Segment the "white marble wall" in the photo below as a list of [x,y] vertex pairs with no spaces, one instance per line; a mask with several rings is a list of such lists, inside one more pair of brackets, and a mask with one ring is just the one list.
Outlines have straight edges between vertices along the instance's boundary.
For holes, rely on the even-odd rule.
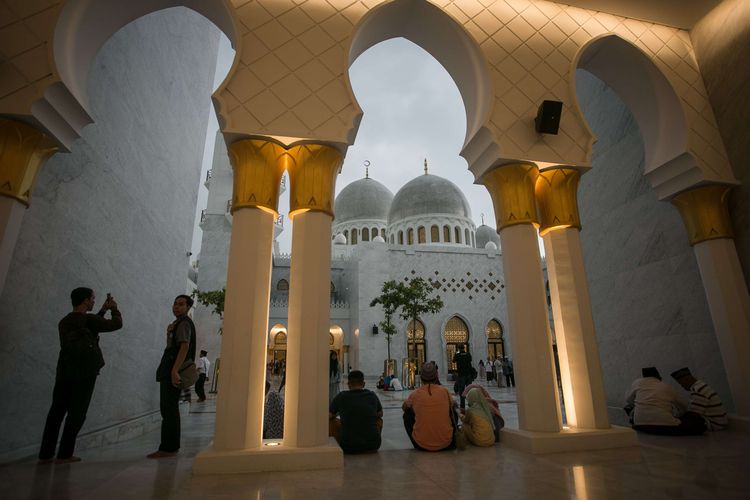
[[27,211],[0,304],[1,353],[0,377],[6,385],[0,410],[0,456],[10,456],[25,449],[33,453],[38,445],[50,402],[59,347],[57,321],[70,310],[69,293],[76,286],[94,287],[99,305],[109,291],[118,299],[126,326],[119,332],[103,335],[101,342],[107,364],[99,377],[83,433],[99,429],[158,409],[158,388],[153,376],[163,348],[165,327],[172,318],[171,306],[174,296],[184,292],[203,149],[219,34],[215,27],[191,10],[173,8],[135,21],[113,36],[98,55],[88,82],[91,90],[90,109],[96,122],[86,128],[70,154],[58,154],[50,160],[39,175],[31,206]]
[[609,406],[622,406],[624,394],[632,380],[640,376],[640,368],[655,365],[667,381],[672,370],[686,366],[716,389],[731,408],[731,398],[696,261],[680,216],[671,204],[659,201],[643,175],[644,163],[643,141],[633,117],[612,90],[588,73],[578,70],[578,94],[588,122],[599,139],[595,146],[592,170],[583,176],[579,189],[579,201],[582,224],[581,238]]
[[[443,330],[448,320],[456,314],[468,324],[470,349],[476,363],[479,359],[487,356],[485,329],[490,319],[496,319],[507,328],[507,308],[505,296],[501,257],[497,252],[466,248],[434,247],[417,248],[368,244],[357,248],[358,266],[358,318],[354,324],[360,329],[359,344],[360,369],[368,376],[380,375],[386,355],[386,342],[384,334],[372,335],[372,325],[383,320],[381,309],[369,307],[370,301],[379,294],[383,282],[390,279],[402,281],[406,278],[418,277],[445,280],[447,284],[459,284],[462,278],[465,285],[451,287],[447,292],[442,289],[435,291],[444,300],[445,306],[439,313],[422,317],[426,332],[426,349],[427,359],[436,361],[442,374],[446,374],[447,362]],[[395,317],[398,333],[393,337],[391,348],[392,357],[400,360],[406,356],[406,321]],[[498,281],[495,290],[480,291],[474,279],[481,283],[485,278],[488,283]],[[505,334],[507,352],[511,352],[508,333],[506,329]],[[472,290],[464,288],[469,279],[472,283]]]

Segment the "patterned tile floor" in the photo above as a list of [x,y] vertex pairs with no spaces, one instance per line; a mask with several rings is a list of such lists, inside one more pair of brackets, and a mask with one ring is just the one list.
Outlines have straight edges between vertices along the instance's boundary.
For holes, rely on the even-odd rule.
[[[211,441],[215,414],[213,400],[200,404],[193,403],[191,413],[183,419],[183,448],[177,457],[158,461],[146,460],[145,455],[154,450],[159,440],[158,431],[112,446],[82,451],[83,461],[77,464],[37,466],[33,458],[0,467],[1,497],[5,499],[85,499],[107,500],[130,499],[317,499],[340,498],[349,500],[390,498],[461,499],[477,498],[590,499],[609,498],[646,499],[697,498],[716,499],[750,499],[750,477],[747,462],[750,457],[750,435],[730,431],[698,437],[674,437],[640,436],[640,446],[624,449],[533,456],[501,446],[439,453],[425,453],[412,450],[402,427],[400,405],[408,393],[385,393],[378,391],[384,405],[385,421],[382,450],[376,454],[346,457],[343,470],[206,476],[193,476],[191,470],[192,458]],[[514,390],[491,388],[491,394],[498,399],[509,427],[517,426]]]

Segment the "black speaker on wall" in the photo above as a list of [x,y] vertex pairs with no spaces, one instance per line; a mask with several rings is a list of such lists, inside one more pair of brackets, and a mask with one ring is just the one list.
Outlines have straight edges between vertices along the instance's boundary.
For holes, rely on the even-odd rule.
[[559,125],[562,109],[562,102],[558,101],[545,100],[539,107],[537,115],[535,119],[535,128],[538,133],[543,134],[549,134],[556,135],[559,129]]
[[372,329],[372,333],[373,335],[377,335],[379,332],[378,327],[377,325],[373,325]]

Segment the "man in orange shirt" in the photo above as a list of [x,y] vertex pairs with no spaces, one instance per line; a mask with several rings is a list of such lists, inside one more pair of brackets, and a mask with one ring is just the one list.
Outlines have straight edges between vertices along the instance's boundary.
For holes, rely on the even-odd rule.
[[421,374],[422,386],[412,392],[402,406],[404,413],[403,417],[405,429],[414,447],[419,450],[428,451],[440,451],[454,449],[456,445],[451,414],[454,410],[454,402],[447,389],[437,384],[438,378],[437,367],[434,362],[428,362],[422,365]]

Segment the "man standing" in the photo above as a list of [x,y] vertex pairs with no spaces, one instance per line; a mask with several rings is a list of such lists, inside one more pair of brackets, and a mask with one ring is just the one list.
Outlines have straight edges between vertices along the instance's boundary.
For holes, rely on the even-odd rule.
[[500,358],[501,357],[497,357],[493,364],[497,386],[498,388],[502,387],[502,382],[503,364]]
[[453,361],[456,365],[457,369],[457,379],[454,387],[456,394],[460,395],[460,406],[463,410],[465,407],[465,397],[462,395],[466,386],[472,383],[473,379],[472,372],[472,359],[470,354],[464,351],[464,345],[460,344],[458,347],[458,351],[454,356]]
[[630,415],[632,413],[633,429],[650,434],[675,435],[683,435],[702,434],[705,430],[705,425],[701,417],[693,413],[687,413],[680,419],[673,415],[679,408],[676,395],[672,387],[662,381],[658,370],[654,367],[642,368],[642,377],[634,381],[626,397],[625,411]]
[[690,399],[687,411],[702,416],[709,431],[724,430],[728,424],[727,414],[723,406],[721,399],[715,391],[703,381],[696,379],[691,373],[687,366],[670,374],[685,390],[690,391]]
[[512,361],[508,357],[504,357],[502,364],[502,372],[506,380],[506,387],[515,387],[514,370]]
[[[50,463],[54,458],[60,426],[64,417],[65,424],[57,455],[57,463],[77,462],[82,459],[73,455],[77,435],[84,423],[99,371],[104,365],[103,355],[99,347],[99,333],[115,331],[122,328],[122,318],[115,301],[109,293],[106,300],[97,315],[89,314],[95,303],[95,296],[92,289],[81,287],[73,290],[70,295],[73,311],[68,314],[59,322],[58,326],[61,349],[58,359],[52,404],[48,414],[38,457],[40,463]],[[111,312],[111,319],[105,319],[106,310]]]
[[329,435],[334,436],[345,454],[365,453],[377,451],[381,444],[381,434],[383,423],[383,409],[379,399],[372,391],[365,389],[364,373],[358,370],[351,370],[348,375],[348,391],[341,392],[334,397],[329,408]]
[[200,358],[197,360],[196,365],[199,376],[198,380],[195,385],[195,390],[198,397],[198,402],[204,402],[206,399],[204,387],[211,364],[207,357],[207,351],[201,349],[200,354]]
[[161,442],[157,451],[146,456],[150,458],[157,458],[170,457],[176,455],[180,447],[180,424],[179,403],[181,378],[178,370],[186,359],[195,359],[196,341],[196,333],[194,324],[187,314],[193,303],[193,299],[187,295],[180,295],[175,298],[172,308],[176,319],[168,326],[166,334],[166,346],[159,366],[157,370],[156,379],[160,384],[160,410],[162,418],[161,435]]

